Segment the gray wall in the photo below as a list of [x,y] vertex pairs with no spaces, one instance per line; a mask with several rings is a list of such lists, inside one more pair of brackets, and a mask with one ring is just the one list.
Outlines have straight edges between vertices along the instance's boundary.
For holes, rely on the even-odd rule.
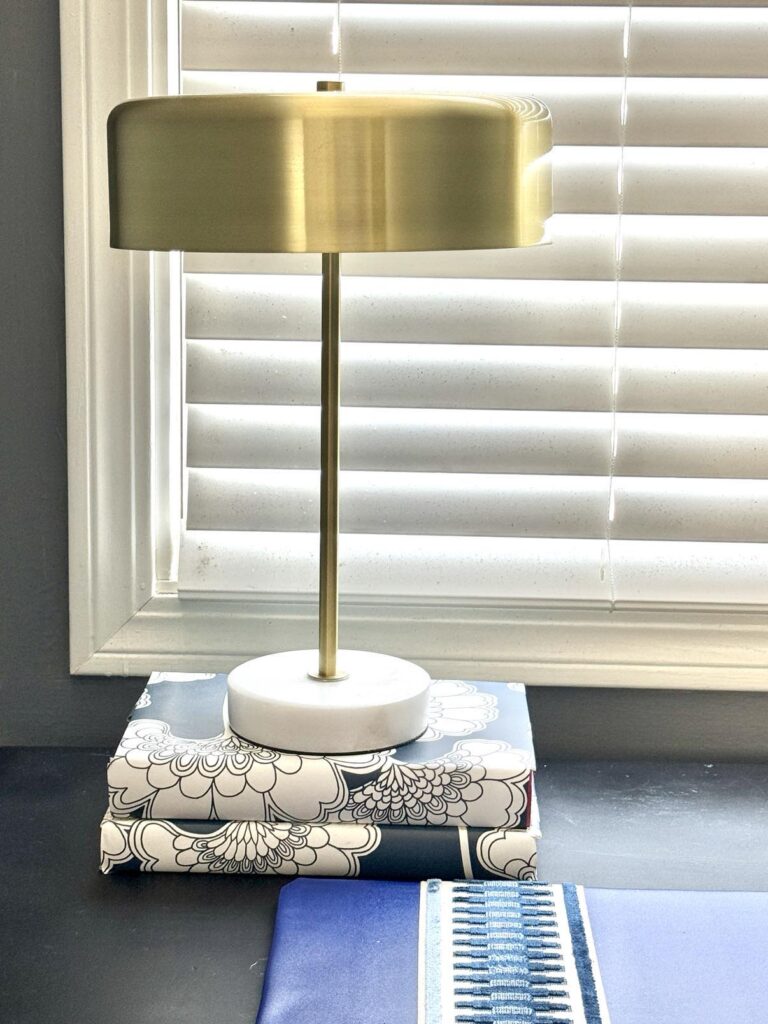
[[60,87],[58,8],[57,0],[0,0],[0,693],[0,742],[16,744],[113,743],[141,681],[72,680],[68,673],[67,572],[67,506]]
[[[140,680],[73,679],[68,675],[65,372],[58,10],[57,0],[0,0],[0,387],[1,438],[0,473],[0,743],[40,745],[113,745],[142,684]],[[743,694],[549,688],[531,690],[531,706],[540,758],[568,755],[595,757],[668,755],[692,759],[765,758],[768,753],[768,694]]]

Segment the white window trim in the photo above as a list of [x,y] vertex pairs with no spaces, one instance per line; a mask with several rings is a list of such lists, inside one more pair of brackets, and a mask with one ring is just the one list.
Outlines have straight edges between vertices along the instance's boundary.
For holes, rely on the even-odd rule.
[[[162,0],[61,0],[68,395],[71,670],[77,674],[147,674],[153,670],[224,670],[255,654],[313,644],[315,612],[312,602],[181,602],[171,580],[176,530],[171,509],[180,507],[172,448],[180,444],[179,367],[168,361],[171,344],[167,289],[151,287],[169,268],[169,256],[109,251],[107,243],[105,112],[128,95],[142,96],[168,77],[164,58],[168,11],[175,5]],[[642,606],[609,612],[595,606],[419,603],[412,601],[348,602],[342,609],[343,642],[348,646],[384,650],[417,660],[435,676],[518,680],[529,683],[757,690],[768,689],[768,614],[764,608]]]

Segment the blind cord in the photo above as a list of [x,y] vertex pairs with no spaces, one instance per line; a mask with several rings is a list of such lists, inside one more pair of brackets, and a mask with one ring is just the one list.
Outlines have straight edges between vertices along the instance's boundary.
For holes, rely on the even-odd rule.
[[340,82],[342,78],[342,29],[341,10],[342,0],[336,0],[336,7],[334,21],[331,34],[331,46],[332,52],[337,58],[337,75]]
[[633,5],[633,0],[628,0],[623,42],[623,78],[619,125],[619,148],[617,174],[617,215],[615,239],[615,288],[611,385],[611,426],[608,495],[606,521],[606,540],[610,609],[612,613],[616,607],[616,581],[612,547],[614,522],[616,509],[615,484],[618,450],[618,426],[617,415],[619,380],[619,347],[621,324],[621,289],[623,273],[623,246],[624,180],[624,159],[627,131],[628,109],[628,87]]

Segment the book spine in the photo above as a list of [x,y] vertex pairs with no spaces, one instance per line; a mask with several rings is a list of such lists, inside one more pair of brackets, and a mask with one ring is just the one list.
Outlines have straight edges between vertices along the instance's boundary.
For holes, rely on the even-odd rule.
[[171,872],[296,876],[305,875],[409,880],[471,878],[536,879],[537,830],[487,830],[463,827],[438,827],[378,826],[367,824],[313,824],[142,819],[118,817],[108,813],[101,823],[101,869],[104,874],[118,871]]

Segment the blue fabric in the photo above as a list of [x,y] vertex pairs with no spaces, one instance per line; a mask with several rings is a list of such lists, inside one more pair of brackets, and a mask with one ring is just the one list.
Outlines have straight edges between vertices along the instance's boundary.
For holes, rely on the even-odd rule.
[[419,883],[299,879],[285,886],[281,891],[270,957],[257,1024],[417,1024]]
[[[768,893],[718,893],[587,889],[585,899],[611,1024],[768,1024]],[[416,883],[301,879],[283,888],[258,1024],[417,1024],[419,887]],[[513,938],[507,934],[504,956],[510,976],[508,991],[516,990]],[[488,944],[487,929],[469,915],[465,933]],[[484,1005],[476,1011],[467,1007],[463,1013],[489,1019]],[[519,916],[528,913],[521,905]]]
[[612,890],[587,889],[585,895],[601,977],[612,1024],[765,1024],[768,1020],[768,893]]

